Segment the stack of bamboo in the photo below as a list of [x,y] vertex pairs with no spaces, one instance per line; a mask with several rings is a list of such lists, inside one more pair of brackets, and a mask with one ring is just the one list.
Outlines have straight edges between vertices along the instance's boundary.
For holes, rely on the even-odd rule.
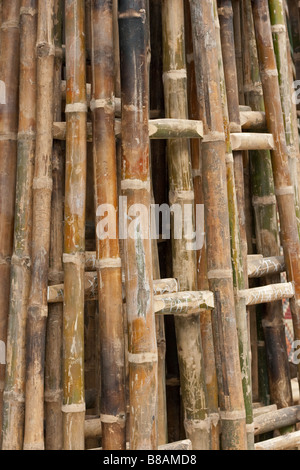
[[[0,7],[0,403],[1,446],[3,450],[165,449],[222,450],[294,449],[300,447],[300,406],[292,387],[292,377],[300,378],[300,156],[299,145],[300,7],[292,0],[1,0]],[[288,298],[294,327],[294,356],[288,356],[283,304]]]

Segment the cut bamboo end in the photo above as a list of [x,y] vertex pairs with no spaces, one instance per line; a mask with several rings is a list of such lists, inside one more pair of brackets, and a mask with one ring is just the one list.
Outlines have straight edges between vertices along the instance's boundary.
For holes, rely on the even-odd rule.
[[265,112],[256,111],[244,111],[240,112],[240,120],[243,131],[244,130],[259,131],[268,129],[267,128]]
[[272,134],[256,133],[231,133],[231,145],[233,151],[258,150],[274,150],[274,139]]

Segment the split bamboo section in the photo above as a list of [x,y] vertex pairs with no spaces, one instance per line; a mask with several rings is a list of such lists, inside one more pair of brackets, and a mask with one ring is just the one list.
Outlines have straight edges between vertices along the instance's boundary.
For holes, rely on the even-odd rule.
[[299,450],[300,316],[300,243],[299,232],[300,142],[300,11],[297,2],[284,0],[5,0],[0,3],[0,421],[2,450],[84,450],[134,452],[139,450],[190,454],[202,450]]

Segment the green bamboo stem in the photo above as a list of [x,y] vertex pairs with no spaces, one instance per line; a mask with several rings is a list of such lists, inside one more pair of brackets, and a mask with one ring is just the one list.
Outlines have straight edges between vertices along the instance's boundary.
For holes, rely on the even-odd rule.
[[[285,143],[284,123],[282,115],[278,79],[276,75],[277,71],[273,47],[268,5],[253,5],[254,19],[257,18],[256,14],[258,7],[260,12],[266,10],[266,19],[264,23],[266,44],[268,48],[268,53],[257,38],[258,56],[260,61],[261,75],[268,126],[273,133],[277,148],[271,153],[274,183],[271,178],[261,180],[261,177],[257,176],[253,193],[259,196],[253,201],[257,203],[257,228],[262,236],[257,238],[258,246],[264,256],[278,255],[277,225],[274,196],[271,196],[274,184],[276,193],[280,192],[280,186],[291,186],[288,167],[287,150]],[[279,408],[291,404],[292,397],[289,376],[287,353],[279,355],[275,353],[279,348],[286,352],[284,327],[281,302],[266,308],[266,315],[262,318],[268,358],[268,373],[272,400]],[[283,247],[286,263],[288,257],[287,271],[289,280],[293,279],[291,271],[297,280],[297,271],[290,266],[294,263],[293,259],[297,252],[298,236],[292,231],[297,225],[293,194],[289,195],[277,196],[277,203],[279,211],[282,237],[281,242]],[[272,78],[264,72],[265,68],[270,68],[275,73]],[[261,162],[256,161],[257,175],[262,173]],[[269,239],[265,236],[264,223],[267,229],[272,235]],[[256,20],[255,25],[258,34],[261,23]],[[269,217],[265,216],[269,205]],[[271,282],[278,282],[274,276]],[[271,94],[271,86],[275,88]],[[279,161],[283,166],[278,166]],[[290,218],[286,216],[288,211]],[[264,53],[264,60],[261,59]]]
[[[216,299],[215,309],[213,313],[213,322],[216,360],[218,376],[220,409],[222,424],[222,449],[247,449],[245,418],[245,410],[243,397],[242,382],[239,360],[239,350],[236,326],[231,258],[228,202],[226,182],[226,148],[220,86],[220,80],[217,57],[218,56],[216,32],[214,24],[214,12],[212,2],[190,0],[191,10],[198,98],[201,94],[201,80],[206,92],[206,107],[205,134],[209,134],[215,141],[202,143],[203,176],[207,249],[208,276],[210,289],[214,292]],[[216,187],[216,181],[221,183]],[[217,152],[218,159],[214,158]]]
[[55,51],[53,39],[53,15],[54,4],[53,0],[38,3],[37,65],[37,107],[36,148],[33,187],[32,266],[32,278],[27,313],[26,336],[26,386],[24,446],[24,450],[40,450],[44,448],[44,365],[46,330],[46,322],[48,313],[47,298],[48,273],[50,241],[50,224],[52,181],[51,165],[52,155],[53,92],[54,59]]
[[[220,423],[218,409],[218,391],[213,339],[211,312],[212,311],[208,310],[200,314],[201,336],[202,342],[207,393],[207,401],[211,423],[211,450],[219,450],[220,446]],[[197,95],[192,35],[189,1],[185,0],[184,4],[185,8],[186,55],[187,59],[187,87],[189,91],[189,117],[196,120],[205,119],[204,102],[199,103]],[[199,139],[194,139],[190,141],[191,149],[191,156],[193,181],[195,196],[195,204],[203,204],[204,200],[202,182],[203,177],[202,172],[201,143]],[[197,286],[199,290],[209,290],[207,275],[207,265],[205,245],[204,239],[203,244],[200,250],[197,251]],[[202,231],[205,232],[204,226]]]
[[[133,236],[124,239],[126,305],[128,328],[129,392],[130,423],[129,428],[129,447],[133,449],[157,449],[157,347],[153,306],[153,276],[151,246],[148,221],[138,216],[134,221]],[[143,204],[148,210],[151,202],[148,121],[149,112],[148,93],[148,65],[147,60],[148,34],[147,9],[145,0],[120,0],[119,5],[120,67],[121,73],[122,121],[122,174],[121,187],[123,195],[127,197],[128,212],[135,203]]]
[[[102,422],[102,446],[104,450],[119,450],[126,448],[125,424],[124,339],[121,263],[118,238],[114,239],[107,238],[102,240],[97,237],[96,246],[99,296],[101,373],[101,397],[100,410]],[[117,175],[114,124],[114,64],[113,31],[113,5],[111,0],[100,0],[93,3],[92,12],[92,34],[93,42],[92,59],[93,81],[93,99],[91,103],[94,121],[94,152],[95,196],[96,210],[103,204],[112,204],[117,210]],[[96,211],[96,224],[101,219]],[[107,171],[107,178],[102,177]]]
[[84,424],[85,412],[84,389],[84,261],[85,241],[86,173],[86,115],[87,111],[86,96],[84,22],[85,17],[84,4],[83,0],[66,0],[65,6],[66,56],[66,77],[67,81],[66,114],[67,124],[66,147],[65,204],[64,251],[63,259],[64,265],[64,285],[65,291],[63,313],[63,435],[65,450],[84,450]]
[[2,429],[3,394],[5,377],[6,351],[10,288],[10,269],[13,246],[14,214],[17,152],[18,110],[19,61],[19,24],[20,0],[13,2],[5,0],[2,3],[2,20],[0,32],[0,83],[1,87],[0,106],[0,176],[1,180],[0,197],[0,348],[1,352],[0,365],[0,429]]
[[[48,311],[45,358],[45,446],[46,450],[61,450],[63,446],[62,423],[62,337],[63,304],[57,305],[50,305]],[[52,169],[53,187],[52,194],[50,248],[49,271],[49,283],[50,285],[60,281],[63,269],[62,261],[63,249],[63,227],[64,163],[62,143],[54,140],[52,158]],[[61,92],[62,58],[62,4],[61,0],[55,0],[54,7],[54,38],[55,52],[54,75],[54,120],[61,119],[61,107],[62,103]]]
[[[181,384],[181,389],[185,418],[184,422],[186,435],[192,442],[193,449],[207,449],[211,448],[210,423],[207,407],[207,394],[205,380],[199,316],[188,318],[180,318],[175,315],[175,325]],[[165,115],[170,118],[187,119],[187,91],[184,40],[184,9],[182,0],[177,0],[170,5],[169,1],[164,0],[162,4],[163,46],[163,68],[165,107]],[[180,204],[183,214],[187,204],[194,204],[194,193],[188,140],[168,140],[167,152],[168,156],[169,186],[169,204]],[[188,250],[187,239],[176,240],[174,236],[172,240],[173,274],[179,281],[182,290],[195,290],[197,281],[196,276],[197,263],[195,250]],[[195,222],[190,220],[194,227]]]
[[31,269],[32,189],[35,149],[36,111],[36,61],[35,54],[37,27],[37,0],[23,0],[21,4],[20,21],[20,80],[19,103],[20,110],[18,132],[18,143],[14,237],[14,247],[11,265],[11,279],[10,304],[8,322],[6,371],[3,410],[2,450],[21,450],[23,445],[25,389],[25,331],[28,299],[30,286]]

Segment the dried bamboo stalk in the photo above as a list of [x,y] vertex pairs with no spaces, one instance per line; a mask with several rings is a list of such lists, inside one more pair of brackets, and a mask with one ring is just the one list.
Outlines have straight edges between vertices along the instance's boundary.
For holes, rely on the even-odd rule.
[[299,446],[300,442],[300,431],[296,431],[288,434],[264,441],[255,444],[255,450],[273,450],[271,451],[278,450],[284,450],[288,449],[296,447],[294,446]]
[[233,151],[254,150],[270,150],[274,149],[274,140],[272,134],[265,134],[261,133],[257,134],[251,133],[231,133],[231,143]]
[[[281,232],[281,239],[285,260],[288,280],[295,283],[295,296],[290,302],[293,321],[295,339],[300,338],[300,315],[298,301],[300,290],[299,282],[300,276],[299,269],[300,245],[297,227],[294,192],[289,172],[288,157],[288,153],[285,138],[285,131],[281,107],[277,68],[273,46],[270,20],[267,2],[260,0],[253,0],[252,6],[258,53],[266,112],[266,116],[269,132],[273,133],[275,144],[275,149],[271,152],[275,191],[280,220]],[[300,380],[300,374],[298,374],[298,380]]]
[[294,285],[290,282],[285,283],[272,284],[259,287],[242,290],[239,291],[239,296],[245,298],[246,305],[256,305],[264,303],[273,302],[277,300],[287,299],[291,299],[294,295]]
[[[96,262],[98,277],[100,328],[101,380],[101,395],[100,410],[102,422],[102,446],[104,450],[121,450],[126,448],[125,421],[125,353],[123,317],[122,282],[121,263],[118,236],[114,239],[98,236],[96,242]],[[93,92],[91,106],[93,110],[94,142],[95,199],[96,209],[96,223],[100,221],[99,212],[100,205],[111,204],[115,209],[117,219],[117,177],[116,154],[114,127],[114,58],[113,35],[113,5],[112,0],[98,0],[93,2],[92,9],[92,37],[93,41],[92,52]],[[106,172],[107,176],[102,178]]]
[[44,365],[46,330],[46,324],[48,312],[47,293],[50,240],[50,226],[52,179],[51,167],[52,153],[53,94],[54,59],[55,51],[53,40],[53,28],[54,0],[38,3],[37,63],[37,115],[35,163],[33,185],[32,268],[32,276],[27,315],[26,334],[26,372],[24,450],[40,450],[44,448]]
[[5,0],[2,3],[2,20],[0,32],[0,156],[0,176],[1,180],[0,197],[0,319],[0,349],[1,353],[0,362],[0,430],[2,427],[3,394],[5,375],[7,329],[10,289],[10,266],[13,247],[14,213],[17,152],[18,108],[19,62],[19,26],[20,0],[13,2]]
[[[205,380],[199,316],[185,318],[175,316],[176,337],[181,383],[181,389],[184,412],[184,423],[186,435],[192,442],[193,449],[205,450],[210,448],[211,444],[210,430],[211,426],[207,408],[207,394]],[[176,0],[171,3],[165,0],[162,3],[163,47],[163,71],[165,106],[165,114],[168,118],[187,119],[187,108],[188,104],[187,95],[186,70],[184,43],[184,15],[183,0]],[[168,141],[167,153],[168,157],[169,187],[169,204],[180,204],[183,214],[187,204],[192,204],[194,210],[194,195],[189,147],[188,140],[181,139]],[[178,241],[174,235],[177,227],[172,226],[172,247],[173,275],[178,279],[182,290],[195,290],[197,281],[196,276],[197,263],[195,250],[188,250],[188,241],[185,237]],[[193,232],[195,223],[193,211],[190,220]]]
[[[201,312],[200,318],[201,336],[203,352],[205,373],[204,372],[207,391],[207,404],[211,421],[211,450],[219,450],[220,446],[220,423],[218,407],[218,389],[214,350],[212,325],[211,310]],[[189,92],[188,96],[189,100],[189,117],[193,119],[204,119],[205,114],[204,111],[205,105],[203,101],[199,102],[197,95],[194,58],[190,8],[189,1],[185,0],[184,4],[185,8],[185,22],[187,77],[187,85]],[[194,139],[190,141],[191,149],[191,154],[192,170],[195,200],[195,205],[202,204],[204,199],[202,181],[203,176],[202,172],[201,143],[199,139]],[[205,244],[203,238],[203,245],[197,252],[197,288],[200,290],[209,290],[207,275],[207,265]],[[203,227],[203,234],[205,231],[205,227]]]
[[[155,323],[153,308],[153,277],[151,245],[148,222],[137,216],[134,222],[134,237],[124,240],[126,298],[127,306],[130,416],[129,433],[130,449],[157,449],[157,349]],[[148,65],[146,61],[148,41],[148,24],[146,14],[146,2],[142,0],[121,0],[119,4],[119,25],[122,113],[122,177],[121,186],[123,195],[127,197],[128,211],[134,203],[143,204],[148,210],[151,202],[148,121],[149,110],[148,93]],[[141,238],[144,232],[145,238]]]
[[300,405],[295,405],[266,413],[255,418],[254,425],[254,429],[255,435],[261,434],[296,424],[300,419]]
[[259,131],[263,130],[264,132],[266,129],[266,122],[265,113],[261,111],[257,111],[253,110],[254,111],[244,111],[240,112],[240,122],[243,130]]
[[289,70],[289,61],[288,56],[290,53],[287,42],[287,35],[285,18],[283,4],[283,0],[269,0],[269,7],[274,49],[276,59],[282,110],[284,123],[286,143],[287,147],[289,164],[290,175],[294,189],[295,197],[295,207],[298,224],[298,231],[300,234],[300,213],[299,174],[299,136],[295,137],[293,129],[293,110],[292,95],[294,90],[290,81]]
[[[62,418],[62,338],[63,304],[49,306],[48,313],[46,339],[45,362],[45,446],[46,450],[61,450],[63,446]],[[52,176],[53,182],[52,195],[51,218],[49,273],[49,284],[56,284],[59,280],[63,268],[62,264],[63,246],[63,226],[64,164],[62,142],[55,141],[53,145],[52,162]],[[62,4],[61,0],[55,0],[54,5],[54,38],[55,52],[54,75],[54,120],[61,120],[62,105],[61,92],[62,58]]]
[[[246,305],[238,295],[238,290],[248,288],[247,267],[247,242],[245,226],[245,206],[243,168],[243,160],[241,151],[229,155],[229,159],[233,159],[233,164],[227,162],[227,170],[229,209],[233,274],[233,280],[235,300],[235,308],[239,342],[240,361],[246,417],[247,443],[248,450],[253,450],[254,443],[253,428],[252,395],[250,349],[248,342],[248,322]],[[235,63],[234,49],[233,14],[231,0],[219,0],[219,9],[221,45],[220,46],[219,59],[224,65],[224,72],[220,71],[223,99],[224,128],[228,139],[228,122],[232,122],[237,130],[241,131],[239,116],[239,101],[237,74]],[[231,138],[231,147],[233,151],[233,142]],[[228,106],[228,115],[225,111]]]
[[[286,350],[285,329],[282,311],[282,301],[270,303],[257,309],[257,319],[259,327],[258,335],[260,336],[259,357],[261,375],[260,380],[260,389],[262,398],[266,405],[270,399],[280,407],[291,405],[291,396],[288,361]],[[267,257],[279,255],[279,239],[276,202],[274,191],[274,184],[270,152],[259,151],[250,153],[250,162],[252,197],[255,218],[257,251]],[[253,20],[250,2],[246,1],[244,7],[244,38],[245,60],[245,87],[247,103],[251,105],[252,109],[259,111],[264,111],[264,105],[255,39]],[[263,284],[280,283],[280,276],[273,275],[263,280]]]
[[11,282],[9,315],[8,320],[6,372],[3,408],[2,450],[22,450],[23,444],[25,388],[25,332],[28,300],[31,276],[32,192],[33,171],[34,167],[36,119],[36,61],[35,54],[37,27],[37,0],[23,0],[21,4],[20,19],[20,74],[18,144],[15,216],[14,247],[11,265]]
[[222,423],[222,449],[246,449],[247,445],[245,421],[245,409],[244,405],[235,314],[231,259],[228,204],[226,181],[225,140],[220,88],[220,79],[218,67],[218,56],[216,34],[214,23],[213,5],[207,1],[190,0],[192,23],[197,88],[198,97],[201,97],[201,81],[206,93],[206,107],[205,134],[215,137],[214,141],[202,143],[203,174],[208,273],[210,289],[214,292],[216,299],[215,308],[213,312],[213,321],[220,401],[220,412]]
[[67,121],[66,150],[65,201],[64,250],[63,260],[64,266],[64,285],[65,291],[63,313],[63,438],[65,450],[84,450],[84,420],[85,416],[84,383],[84,286],[85,217],[86,195],[86,122],[87,116],[84,26],[85,22],[84,0],[66,0],[65,5],[66,63],[67,94],[66,99],[66,117]]
[[276,256],[265,258],[261,257],[256,259],[251,259],[251,256],[248,255],[248,261],[247,265],[248,269],[248,278],[255,278],[272,275],[273,274],[280,273],[285,271],[285,265],[283,256]]

